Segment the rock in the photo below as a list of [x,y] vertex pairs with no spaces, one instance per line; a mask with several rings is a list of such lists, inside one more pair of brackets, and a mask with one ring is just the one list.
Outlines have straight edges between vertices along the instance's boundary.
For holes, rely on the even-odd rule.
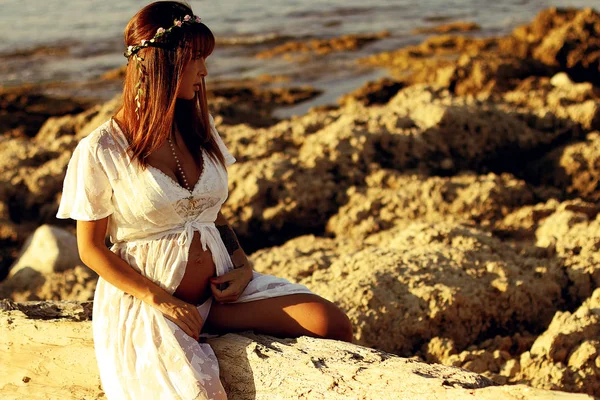
[[82,263],[78,256],[76,237],[68,231],[54,226],[42,225],[27,239],[16,260],[9,270],[8,277],[0,283],[0,298],[9,298],[16,301],[35,300],[87,300],[92,299],[98,275]]
[[439,33],[464,32],[477,31],[481,29],[480,25],[472,22],[457,21],[449,23],[430,27],[417,28],[410,31],[414,34]]
[[6,140],[0,143],[0,151],[2,155],[0,163],[0,175],[5,182],[11,182],[9,186],[3,191],[1,201],[8,206],[11,219],[15,222],[20,223],[24,220],[38,219],[41,206],[52,200],[56,194],[62,190],[62,183],[70,154],[60,152],[59,147],[75,147],[67,142],[73,142],[68,136],[63,139],[54,142],[52,146],[56,146],[56,150],[37,145],[29,139],[18,138]]
[[[80,140],[112,115],[121,102],[118,96],[104,105],[93,107],[75,116],[52,117],[47,119],[40,131],[33,139],[20,137],[14,138],[5,137],[0,143],[0,181],[5,183],[0,185],[0,218],[6,220],[0,231],[0,237],[10,240],[10,246],[21,246],[27,236],[39,226],[45,223],[58,223],[55,216],[57,210],[67,165],[74,149]],[[1,267],[0,278],[5,276],[5,267]]]
[[515,383],[520,370],[519,356],[529,350],[536,337],[528,333],[524,335],[518,333],[512,336],[497,336],[479,343],[470,345],[467,349],[458,353],[453,346],[453,341],[449,339],[436,337],[422,347],[425,358],[428,362],[438,362],[446,365],[463,368],[471,371],[480,373],[485,376],[500,384]]
[[505,235],[525,240],[532,243],[538,251],[546,254],[562,264],[568,279],[568,284],[564,289],[566,299],[573,304],[578,304],[590,296],[595,288],[600,285],[600,259],[597,252],[600,247],[600,206],[596,203],[590,203],[577,199],[560,202],[553,200],[531,206],[521,208],[508,215],[497,226],[498,230],[503,230]]
[[234,103],[244,103],[253,104],[260,103],[262,107],[266,107],[271,110],[277,106],[287,106],[297,104],[315,97],[323,93],[322,90],[313,88],[309,86],[301,87],[291,87],[263,89],[255,87],[241,87],[239,85],[226,88],[215,89],[210,93],[214,96],[224,98]]
[[[509,104],[499,101],[479,101],[472,98],[456,97],[446,90],[435,86],[415,85],[400,91],[388,104],[388,109],[401,116],[409,117],[418,128],[414,129],[391,131],[394,135],[393,140],[387,140],[395,145],[395,149],[390,149],[389,153],[395,155],[394,164],[398,170],[406,166],[411,166],[418,162],[436,172],[441,170],[446,174],[462,170],[483,170],[490,168],[511,172],[519,163],[520,153],[524,154],[531,150],[578,135],[578,130],[570,121],[562,121],[546,113],[538,115],[532,110],[519,110]],[[448,159],[452,160],[453,170],[444,169]],[[409,153],[408,160],[404,153]]]
[[550,84],[555,87],[565,89],[566,93],[563,94],[570,100],[582,102],[583,100],[598,96],[598,90],[595,86],[588,82],[578,83],[574,83],[571,79],[568,74],[564,72],[559,72],[550,79]]
[[319,269],[327,269],[340,254],[350,254],[360,250],[362,244],[354,241],[350,238],[338,238],[334,239],[319,237],[312,235],[303,235],[286,241],[284,245],[273,248],[266,248],[258,250],[252,254],[251,258],[257,271],[283,277],[292,281],[297,282],[310,276]]
[[529,109],[552,113],[558,117],[576,122],[586,131],[600,129],[600,90],[589,83],[572,83],[565,73],[555,74],[551,79],[534,77],[525,79],[518,84],[515,89],[504,94],[503,101]]
[[533,20],[533,21],[527,24],[521,25],[513,29],[512,36],[519,40],[533,45],[537,45],[553,30],[566,24],[576,16],[579,10],[572,8],[564,8],[550,7],[539,12]]
[[38,45],[23,49],[24,48],[12,50],[0,54],[0,59],[5,59],[25,57],[38,56],[67,56],[70,52],[70,46],[72,46],[72,43],[65,43],[63,42],[59,44],[47,45]]
[[551,247],[562,261],[570,283],[566,289],[571,301],[576,302],[582,301],[591,295],[594,289],[600,286],[600,255],[598,251],[600,247],[600,209],[597,204],[588,204],[578,201],[562,203],[554,213],[543,220],[535,232],[536,238],[536,247]]
[[600,86],[600,79],[599,75],[600,69],[600,14],[591,8],[587,8],[574,15],[573,19],[554,29],[547,34],[533,51],[533,57],[550,66],[558,66],[560,70],[568,72],[571,76],[577,76],[579,81],[588,81]]
[[406,86],[405,84],[396,80],[387,77],[383,77],[374,82],[369,82],[354,91],[344,95],[337,100],[339,104],[344,105],[350,101],[358,101],[367,106],[378,104],[386,104],[398,91]]
[[599,85],[599,26],[600,14],[589,8],[584,10],[551,8],[540,12],[531,23],[515,28],[511,35],[503,37],[472,38],[467,36],[445,35],[431,37],[420,44],[359,58],[358,63],[386,67],[397,79],[410,83],[426,83],[443,85],[456,94],[476,94],[486,96],[503,93],[516,87],[520,80],[530,77],[550,76],[561,71],[567,72],[579,81],[587,81]]
[[347,190],[348,200],[328,222],[325,231],[334,233],[337,237],[350,236],[358,238],[396,226],[405,226],[416,220],[432,222],[449,221],[467,221],[484,225],[492,225],[512,210],[533,202],[535,197],[524,181],[518,180],[509,174],[498,175],[491,173],[486,175],[464,174],[451,177],[427,177],[381,168],[366,178],[366,187],[352,187]]
[[[273,87],[269,86],[272,82],[266,77],[253,79],[245,78],[233,80],[220,80],[211,85],[211,89],[206,92],[210,103],[210,111],[213,115],[218,129],[221,122],[227,125],[236,125],[240,124],[250,126],[254,128],[269,127],[281,121],[281,119],[274,116],[274,111],[279,108],[284,108],[310,100],[323,93],[323,90],[314,88],[308,85],[287,87]],[[258,103],[261,107],[255,107]],[[275,77],[270,79],[276,81]]]
[[448,338],[442,338],[436,336],[427,342],[423,347],[423,352],[426,356],[426,361],[430,363],[435,362],[441,362],[449,357],[449,356],[457,353],[457,351],[453,340]]
[[[239,160],[232,166],[230,176],[231,188],[228,214],[233,218],[240,235],[260,238],[261,242],[251,243],[249,248],[281,243],[298,232],[305,233],[323,230],[329,220],[348,199],[347,189],[353,186],[364,187],[368,175],[382,167],[400,171],[415,169],[423,175],[436,174],[450,175],[466,169],[483,172],[506,169],[520,171],[519,163],[527,160],[519,155],[578,134],[574,127],[557,119],[518,112],[510,104],[501,102],[485,102],[454,96],[446,90],[428,86],[417,86],[402,89],[383,107],[367,107],[354,101],[336,110],[310,113],[304,117],[282,122],[271,127],[254,129],[246,125],[230,126],[220,123],[226,118],[217,118],[218,129],[230,149]],[[11,219],[16,215],[23,221],[51,222],[56,211],[67,162],[79,139],[114,113],[121,101],[118,97],[109,102],[72,119],[50,119],[33,142],[14,139],[0,143],[0,152],[5,154],[0,165],[0,175],[4,181],[12,183],[3,194]]]
[[419,45],[409,46],[390,52],[372,55],[359,59],[358,63],[386,67],[390,69],[391,74],[399,80],[411,84],[426,83],[440,85],[457,94],[475,94],[485,97],[513,89],[523,79],[532,76],[546,76],[556,72],[558,67],[548,65],[530,56],[531,49],[529,44],[521,42],[513,37],[489,38],[477,38],[453,35],[442,35],[429,38]]
[[[348,201],[352,193],[366,193],[362,196],[377,196],[377,188],[367,192],[369,175],[383,168],[425,176],[435,174],[447,176],[467,170],[485,173],[492,169],[522,172],[529,161],[528,155],[555,142],[578,135],[579,131],[575,124],[547,115],[539,116],[499,101],[482,101],[454,96],[443,88],[422,85],[403,88],[383,107],[366,107],[359,102],[350,102],[336,110],[312,113],[304,117],[282,122],[267,129],[253,129],[247,126],[221,128],[225,141],[239,161],[230,168],[230,196],[225,208],[242,236],[256,236],[257,230],[262,232],[262,246],[282,243],[296,232],[308,233],[324,229],[330,218],[341,211],[340,206],[351,207]],[[508,175],[503,178],[490,177],[472,182],[475,190],[487,191],[499,201],[487,199],[482,191],[476,202],[488,202],[487,211],[464,210],[475,220],[500,219],[513,208],[533,202],[533,195],[524,182],[510,181]],[[431,191],[445,185],[444,180],[431,178]],[[454,182],[463,188],[471,178],[455,178]],[[510,186],[505,193],[496,188],[496,184]],[[418,181],[413,181],[414,191],[421,191]],[[419,211],[414,217],[425,215]],[[373,224],[366,220],[360,223]]]
[[121,80],[125,78],[126,73],[127,65],[122,65],[122,66],[109,70],[100,76],[100,80]]
[[[430,365],[411,359],[405,359],[383,352],[339,341],[312,338],[304,336],[296,339],[283,339],[246,332],[238,334],[228,334],[208,340],[219,359],[221,379],[229,397],[239,399],[272,399],[274,395],[284,399],[300,398],[310,393],[311,397],[327,399],[356,398],[450,399],[468,398],[497,400],[538,399],[589,399],[589,396],[536,389],[524,385],[498,386],[482,376],[464,370],[438,365]],[[61,398],[95,399],[103,397],[94,353],[90,319],[92,302],[39,302],[13,303],[3,300],[0,305],[0,327],[4,333],[0,338],[0,348],[6,356],[0,366],[0,396],[19,400],[48,395]]]
[[69,136],[74,137],[78,132],[82,131],[85,126],[89,124],[92,119],[99,114],[99,111],[103,108],[102,105],[97,105],[79,114],[48,118],[34,137],[34,143],[38,144],[41,146],[48,146],[54,141],[63,136]]
[[498,92],[502,93],[510,90],[517,86],[520,81],[532,75],[544,75],[548,73],[548,69],[538,61],[526,58],[516,58],[512,56],[494,55],[473,55],[463,54],[459,59],[456,67],[445,80],[440,80],[439,75],[436,83],[445,83],[453,93],[460,95]]
[[9,272],[9,277],[13,277],[17,273],[25,268],[30,268],[42,274],[46,274],[54,272],[63,272],[74,267],[82,264],[77,251],[77,240],[75,236],[66,230],[56,227],[48,225],[42,225],[26,240],[19,256],[15,263],[11,268]]
[[550,152],[543,158],[530,166],[529,176],[536,176],[538,182],[560,188],[570,196],[576,196],[588,201],[595,202],[600,201],[600,132],[596,131],[587,135],[585,140],[564,145],[557,148]]
[[44,122],[51,116],[58,116],[68,114],[75,114],[83,111],[91,106],[89,102],[81,100],[64,98],[57,98],[48,96],[41,93],[39,89],[31,85],[25,85],[20,87],[4,88],[0,91],[0,134],[15,137],[31,137],[36,134]]
[[306,53],[312,53],[312,55],[325,55],[331,52],[357,50],[374,41],[390,36],[389,32],[384,30],[378,33],[370,34],[350,34],[331,39],[313,39],[306,42],[298,41],[288,42],[261,52],[257,53],[256,57],[262,59],[283,55],[288,61],[304,59]]
[[509,235],[514,238],[527,238],[531,239],[535,237],[535,232],[541,221],[553,213],[558,207],[560,203],[555,199],[551,199],[546,202],[521,207],[507,214],[502,221],[497,222],[496,229],[499,231],[503,231],[505,235]]
[[42,274],[32,268],[27,267],[19,271],[15,275],[0,282],[0,298],[10,299],[14,301],[53,300],[72,300],[85,301],[93,299],[98,276],[94,271],[84,265],[77,265],[73,268],[63,272],[55,272]]
[[409,84],[424,83],[433,83],[447,87],[450,83],[450,78],[454,73],[458,57],[462,54],[474,56],[482,53],[487,49],[497,47],[497,39],[479,39],[448,34],[430,37],[418,45],[407,46],[393,51],[389,51],[371,55],[357,59],[358,64],[389,68],[392,76],[398,80]]
[[15,207],[11,211],[12,216],[18,215],[22,220],[41,219],[42,224],[51,215],[53,220],[57,208],[47,211],[49,215],[40,215],[41,208],[54,200],[57,193],[61,192],[67,164],[77,143],[111,115],[119,104],[118,97],[104,105],[93,108],[74,117],[55,117],[48,119],[34,140],[19,138],[8,139],[0,142],[0,154],[2,154],[0,165],[0,175],[3,181],[11,183],[0,199],[5,205],[13,198]]
[[449,222],[430,224],[415,222],[407,226],[397,227],[371,235],[359,245],[359,241],[305,238],[305,243],[298,238],[279,247],[262,250],[253,260],[256,270],[265,273],[276,273],[288,271],[286,275],[340,306],[350,318],[354,327],[357,343],[403,356],[411,356],[436,335],[452,340],[457,351],[461,351],[478,338],[496,334],[497,330],[518,332],[530,327],[543,328],[547,325],[562,302],[561,289],[567,281],[560,264],[551,259],[521,254],[511,246],[480,230]]
[[600,352],[600,343],[598,339],[600,335],[600,289],[596,289],[591,296],[575,312],[558,312],[555,316],[545,332],[536,339],[530,350],[522,355],[520,360],[521,370],[515,380],[525,381],[537,387],[550,389],[559,388],[563,390],[581,392],[596,396],[600,396],[600,366],[598,360]]

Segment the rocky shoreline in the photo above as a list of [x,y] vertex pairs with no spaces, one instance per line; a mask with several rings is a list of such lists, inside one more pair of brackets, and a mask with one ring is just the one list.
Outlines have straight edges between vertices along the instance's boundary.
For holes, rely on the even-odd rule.
[[[340,97],[336,106],[314,107],[305,115],[281,121],[271,118],[269,104],[300,101],[314,95],[309,89],[287,93],[231,88],[214,92],[209,103],[220,133],[238,161],[229,169],[230,195],[223,209],[259,271],[297,280],[340,306],[352,318],[357,344],[392,354],[471,370],[500,385],[515,384],[600,396],[600,69],[600,14],[594,10],[549,9],[542,12],[529,24],[516,28],[510,36],[491,38],[445,34],[433,35],[420,44],[360,59],[359,63],[390,69],[390,76]],[[119,101],[118,96],[109,102],[89,107],[76,102],[64,103],[55,115],[40,114],[37,125],[20,124],[15,108],[26,114],[35,110],[35,100],[26,98],[15,104],[4,102],[0,146],[0,280],[0,297],[16,301],[45,300],[92,300],[96,275],[74,258],[74,222],[55,220],[66,165],[78,141],[111,116]],[[251,102],[267,103],[263,114],[252,111]],[[454,31],[457,24],[436,32]]]

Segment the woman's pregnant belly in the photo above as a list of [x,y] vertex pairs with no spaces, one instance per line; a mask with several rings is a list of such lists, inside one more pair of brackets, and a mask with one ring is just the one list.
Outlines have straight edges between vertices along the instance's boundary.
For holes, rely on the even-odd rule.
[[198,305],[203,303],[210,297],[211,293],[209,278],[216,276],[216,267],[209,247],[205,252],[202,248],[199,231],[195,231],[194,236],[189,249],[188,260],[183,278],[177,288],[173,295],[178,298],[194,305]]

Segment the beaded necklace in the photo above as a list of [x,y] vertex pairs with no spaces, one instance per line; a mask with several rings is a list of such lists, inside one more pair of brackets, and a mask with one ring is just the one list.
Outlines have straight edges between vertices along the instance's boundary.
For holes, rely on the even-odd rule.
[[[175,149],[173,143],[171,139],[171,135],[167,138],[177,165],[177,167],[183,179],[185,186],[185,187],[190,193],[190,195],[184,199],[188,200],[191,206],[194,207],[196,206],[197,199],[195,199],[193,193],[193,189],[189,186],[186,175],[183,171],[180,161],[175,151]],[[201,175],[203,172],[205,171],[201,171]]]
[[185,173],[184,173],[182,168],[178,157],[176,154],[175,149],[170,136],[169,135],[168,139],[173,155],[176,161],[177,167],[183,179],[185,186],[188,191],[192,192],[192,189],[190,189]]

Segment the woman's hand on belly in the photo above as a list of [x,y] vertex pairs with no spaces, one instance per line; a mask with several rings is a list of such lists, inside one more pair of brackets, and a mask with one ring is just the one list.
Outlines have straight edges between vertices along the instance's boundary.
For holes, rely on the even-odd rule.
[[236,301],[252,279],[253,273],[253,269],[248,266],[242,266],[244,267],[237,268],[227,273],[217,277],[210,278],[210,283],[211,289],[216,301],[223,303]]

